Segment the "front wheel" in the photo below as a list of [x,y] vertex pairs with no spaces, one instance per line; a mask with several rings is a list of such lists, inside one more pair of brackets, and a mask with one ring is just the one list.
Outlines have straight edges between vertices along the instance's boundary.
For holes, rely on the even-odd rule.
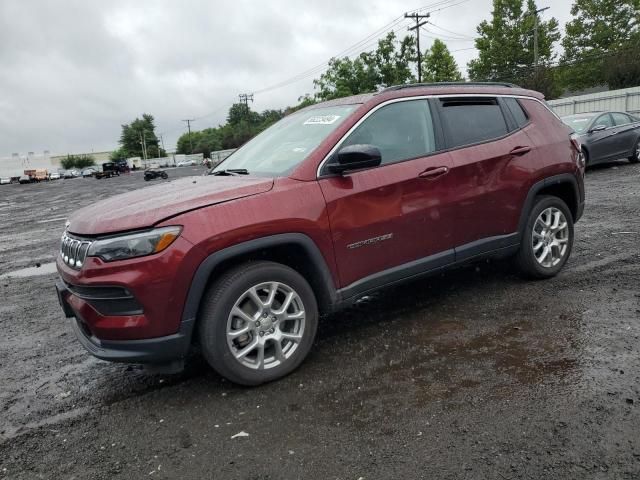
[[571,253],[574,236],[573,219],[572,215],[564,201],[554,196],[540,196],[536,198],[523,232],[520,246],[516,259],[517,264],[521,272],[526,276],[539,279],[553,277],[561,270]]
[[162,179],[167,179],[168,177],[169,176],[165,173],[164,172],[161,176]]
[[633,163],[637,163],[640,162],[640,138],[639,138],[636,143],[632,156],[628,157],[629,162]]
[[297,368],[310,351],[317,330],[318,310],[314,293],[306,280],[296,271],[284,265],[266,261],[247,263],[229,271],[208,289],[198,320],[199,339],[202,352],[211,367],[228,379],[242,385],[257,385],[283,377]]

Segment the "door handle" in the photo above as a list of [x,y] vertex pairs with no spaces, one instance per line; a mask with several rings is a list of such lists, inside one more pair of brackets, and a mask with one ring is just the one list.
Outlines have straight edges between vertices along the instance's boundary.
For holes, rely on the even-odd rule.
[[449,168],[445,166],[438,167],[432,167],[427,169],[419,174],[419,177],[422,178],[432,180],[449,172]]
[[531,147],[527,146],[518,146],[520,147],[516,147],[510,151],[510,155],[513,155],[518,156],[523,155],[531,151]]

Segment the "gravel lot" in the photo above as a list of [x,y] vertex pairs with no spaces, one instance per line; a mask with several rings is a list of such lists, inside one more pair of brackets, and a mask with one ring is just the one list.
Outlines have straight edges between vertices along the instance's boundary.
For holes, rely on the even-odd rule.
[[[109,479],[113,478],[352,479],[513,479],[594,478],[639,479],[640,470],[640,166],[621,162],[588,171],[586,213],[577,226],[573,256],[559,277],[538,283],[516,277],[508,263],[483,263],[382,293],[366,305],[322,320],[313,353],[296,373],[280,381],[253,389],[236,387],[217,376],[195,357],[183,374],[171,376],[148,375],[140,368],[97,361],[81,349],[59,307],[53,288],[55,273],[50,269],[67,214],[75,209],[113,194],[147,186],[140,173],[107,180],[77,179],[34,185],[0,186],[0,387],[0,478]],[[197,168],[170,170],[170,177],[201,173]],[[6,275],[30,266],[37,275],[18,277]]]

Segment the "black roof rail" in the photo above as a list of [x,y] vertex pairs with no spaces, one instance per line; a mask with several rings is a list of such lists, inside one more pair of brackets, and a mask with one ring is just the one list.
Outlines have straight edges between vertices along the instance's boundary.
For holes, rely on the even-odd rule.
[[455,86],[468,87],[491,86],[497,87],[522,88],[516,84],[505,82],[438,82],[436,83],[420,83],[397,85],[385,88],[382,92],[400,90],[411,88],[430,87],[450,87]]

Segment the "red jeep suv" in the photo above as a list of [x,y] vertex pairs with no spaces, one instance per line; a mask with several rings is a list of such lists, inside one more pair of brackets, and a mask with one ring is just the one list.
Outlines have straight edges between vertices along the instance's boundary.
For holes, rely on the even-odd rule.
[[568,259],[573,243],[573,225],[581,216],[584,204],[584,165],[578,140],[545,103],[541,94],[506,84],[426,84],[392,87],[380,92],[324,102],[291,114],[244,145],[206,176],[186,178],[116,196],[77,211],[68,221],[57,262],[60,278],[56,285],[60,302],[84,348],[101,360],[154,364],[165,371],[180,368],[192,345],[197,345],[211,366],[229,380],[251,386],[282,377],[297,368],[311,349],[320,316],[351,304],[375,290],[486,257],[510,257],[526,275],[540,279],[556,275]]

